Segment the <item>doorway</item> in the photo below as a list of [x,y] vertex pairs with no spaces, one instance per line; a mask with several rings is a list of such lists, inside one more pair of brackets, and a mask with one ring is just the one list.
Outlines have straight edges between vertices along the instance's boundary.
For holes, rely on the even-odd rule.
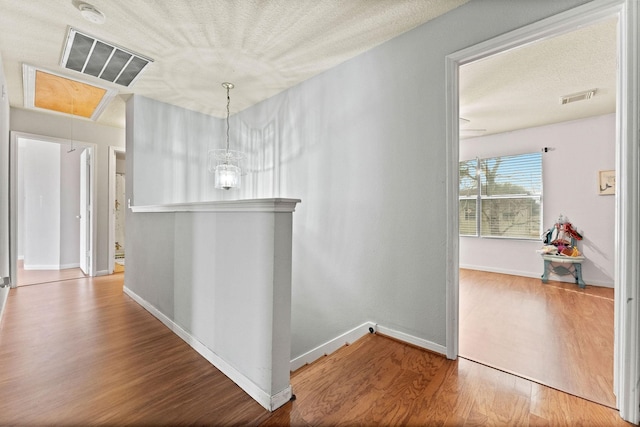
[[448,164],[447,187],[447,231],[448,235],[447,258],[451,260],[447,270],[447,356],[452,359],[458,356],[459,283],[458,174],[459,148],[459,66],[559,34],[612,17],[618,17],[618,45],[620,66],[617,71],[616,156],[616,180],[618,184],[618,193],[615,200],[616,208],[616,228],[615,233],[616,251],[614,273],[615,302],[614,391],[621,416],[628,421],[637,423],[640,419],[636,384],[638,380],[638,367],[635,362],[638,357],[638,305],[634,297],[637,293],[639,268],[633,254],[637,254],[639,244],[637,240],[629,238],[638,225],[639,216],[637,170],[640,162],[637,145],[638,119],[634,113],[638,108],[638,14],[637,3],[625,0],[603,2],[592,2],[448,56],[446,61],[447,71],[447,156]]
[[[616,408],[613,390],[613,301],[615,242],[615,201],[613,196],[599,196],[595,186],[599,170],[615,170],[616,46],[616,17],[460,66],[460,114],[468,120],[460,125],[460,207],[466,214],[460,217],[460,283],[460,356],[497,368],[610,407]],[[555,224],[560,215],[585,235],[578,243],[580,255],[586,257],[581,266],[588,289],[579,289],[572,275],[561,276],[553,275],[551,284],[543,285],[540,280],[543,264],[536,252],[542,249],[541,234]],[[558,102],[563,95],[597,87],[596,96],[565,104]],[[510,109],[511,115],[504,117],[502,109]],[[466,135],[472,125],[472,138]]]
[[126,154],[124,148],[109,147],[109,241],[109,274],[124,272],[126,263],[126,237],[125,218],[127,205],[126,192]]
[[81,278],[94,275],[94,221],[92,217],[94,178],[93,145],[44,136],[13,132],[11,136],[11,218],[12,272],[12,282],[20,286],[63,280]]

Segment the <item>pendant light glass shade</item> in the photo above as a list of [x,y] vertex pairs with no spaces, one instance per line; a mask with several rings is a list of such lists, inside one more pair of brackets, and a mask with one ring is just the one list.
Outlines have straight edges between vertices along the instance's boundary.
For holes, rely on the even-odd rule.
[[236,188],[240,187],[240,183],[241,179],[240,174],[241,170],[236,166],[231,165],[227,164],[217,166],[215,172],[215,176],[216,188],[223,189],[227,189]]
[[244,153],[229,149],[229,107],[230,103],[229,90],[235,86],[231,83],[223,83],[222,85],[227,91],[227,106],[226,129],[226,149],[214,149],[209,151],[208,156],[208,168],[209,172],[214,173],[215,184],[215,188],[227,190],[240,187],[242,171],[241,164],[245,157]]
[[241,185],[241,178],[242,170],[240,165],[244,157],[244,153],[232,150],[220,149],[209,150],[209,160],[208,170],[214,174],[215,184],[215,188],[228,190],[234,188],[239,188]]

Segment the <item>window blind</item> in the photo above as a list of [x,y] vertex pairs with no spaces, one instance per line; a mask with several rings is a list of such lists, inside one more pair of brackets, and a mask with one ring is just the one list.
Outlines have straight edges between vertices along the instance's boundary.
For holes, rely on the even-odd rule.
[[460,234],[468,236],[495,237],[536,239],[540,237],[542,220],[541,216],[542,190],[542,156],[540,152],[471,160],[460,162],[460,182],[459,195],[460,199],[459,224]]

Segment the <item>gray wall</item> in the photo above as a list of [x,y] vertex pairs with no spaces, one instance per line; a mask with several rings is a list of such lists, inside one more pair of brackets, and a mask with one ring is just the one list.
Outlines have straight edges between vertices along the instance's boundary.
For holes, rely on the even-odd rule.
[[[222,195],[214,188],[213,175],[207,172],[207,151],[211,148],[217,148],[215,144],[221,142],[223,137],[223,120],[135,95],[135,101],[130,98],[127,104],[128,110],[135,111],[135,117],[127,117],[128,126],[134,133],[135,147],[127,147],[127,160],[134,166],[132,171],[127,170],[128,183],[132,182],[133,186],[130,195],[132,205],[147,205],[189,202],[220,199]],[[130,149],[136,152],[130,157]]]
[[[438,344],[445,345],[445,244],[445,56],[451,53],[567,9],[584,1],[524,1],[474,0],[429,23],[396,38],[236,116],[245,128],[258,131],[273,128],[278,153],[275,195],[303,199],[294,216],[292,338],[292,358],[297,356],[368,319]],[[260,197],[259,191],[249,196]]]
[[[175,233],[172,227],[165,226],[173,220],[173,213],[159,213],[147,216],[143,219],[140,215],[132,215],[128,208],[125,217],[125,226],[129,244],[127,248],[127,262],[125,278],[125,286],[130,289],[169,318],[174,320],[174,291],[173,286],[174,264],[164,260],[173,259]],[[144,127],[140,124],[145,120],[144,110],[150,100],[135,95],[127,100],[126,119],[127,124],[126,131],[126,197],[131,200],[131,205],[141,205],[136,199],[134,191],[134,180],[137,186],[153,186],[153,180],[147,182],[141,178],[137,181],[135,172],[140,172],[141,177],[147,176],[140,165],[136,165],[136,160],[144,155],[136,156],[136,149],[147,150],[152,146],[151,139],[154,134],[154,124],[160,124],[157,120]],[[133,278],[144,278],[141,280],[133,280]]]
[[[113,127],[100,125],[86,120],[75,120],[73,127],[73,140],[96,144],[96,168],[95,173],[97,190],[96,191],[96,217],[97,237],[96,270],[98,274],[106,274],[108,270],[108,217],[109,213],[108,198],[108,146],[125,147],[125,130]],[[33,111],[15,108],[11,108],[10,130],[15,131],[66,139],[71,138],[71,127],[69,118]]]
[[[474,0],[439,18],[394,39],[274,97],[231,117],[232,148],[239,140],[250,157],[243,188],[236,192],[214,192],[201,157],[208,148],[222,143],[221,120],[201,118],[194,113],[135,97],[128,106],[128,124],[135,114],[151,114],[144,119],[158,125],[136,130],[135,145],[126,149],[133,169],[128,171],[136,205],[230,198],[290,197],[303,199],[294,216],[292,302],[292,359],[362,323],[370,320],[440,345],[445,345],[445,200],[445,59],[446,55],[580,4],[585,0],[543,1]],[[172,240],[172,235],[155,234],[153,223],[134,224],[127,221],[128,239],[143,239],[138,244],[148,258],[163,250],[162,239]],[[143,286],[149,301],[170,312],[173,289],[155,288],[151,279]],[[168,274],[160,264],[155,274]],[[150,143],[160,144],[164,151]]]

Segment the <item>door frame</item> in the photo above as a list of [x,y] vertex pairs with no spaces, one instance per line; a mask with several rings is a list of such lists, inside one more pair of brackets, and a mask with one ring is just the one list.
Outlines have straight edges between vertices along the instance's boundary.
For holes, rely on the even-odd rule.
[[[9,216],[10,266],[11,288],[17,287],[17,241],[18,235],[17,231],[18,211],[17,213],[18,181],[17,171],[18,163],[18,145],[20,139],[29,139],[52,143],[63,144],[69,143],[68,139],[54,137],[24,132],[10,131],[9,176],[9,203],[10,209]],[[95,174],[96,162],[96,144],[77,141],[73,141],[77,146],[87,148],[91,150],[90,162],[90,183],[89,187],[90,193],[89,202],[92,208],[92,213],[94,213],[96,204],[96,178]],[[92,214],[89,223],[91,247],[90,251],[89,272],[89,276],[93,277],[96,273],[96,238],[97,236],[95,214]]]
[[93,255],[92,246],[92,236],[90,230],[90,225],[94,215],[94,210],[90,199],[91,193],[91,175],[92,171],[91,160],[93,156],[92,150],[83,148],[80,158],[80,207],[79,212],[80,224],[80,268],[84,275],[90,271],[91,259]]
[[109,211],[108,224],[109,227],[108,252],[109,259],[108,264],[108,274],[113,274],[115,267],[115,210],[114,212],[116,185],[115,180],[116,170],[117,154],[126,154],[126,151],[124,147],[118,147],[110,146],[109,149],[108,176],[109,193],[108,200]]
[[618,17],[618,51],[616,129],[616,178],[618,190],[616,196],[615,268],[614,373],[614,392],[621,418],[636,424],[640,422],[640,395],[637,387],[640,381],[640,317],[640,262],[640,174],[639,121],[640,111],[639,52],[639,6],[637,0],[596,0],[446,56],[446,153],[447,175],[446,179],[447,243],[446,252],[447,258],[446,285],[447,291],[446,348],[447,358],[454,359],[458,357],[459,299],[459,227],[458,223],[459,167],[459,66],[548,38],[613,17]]

